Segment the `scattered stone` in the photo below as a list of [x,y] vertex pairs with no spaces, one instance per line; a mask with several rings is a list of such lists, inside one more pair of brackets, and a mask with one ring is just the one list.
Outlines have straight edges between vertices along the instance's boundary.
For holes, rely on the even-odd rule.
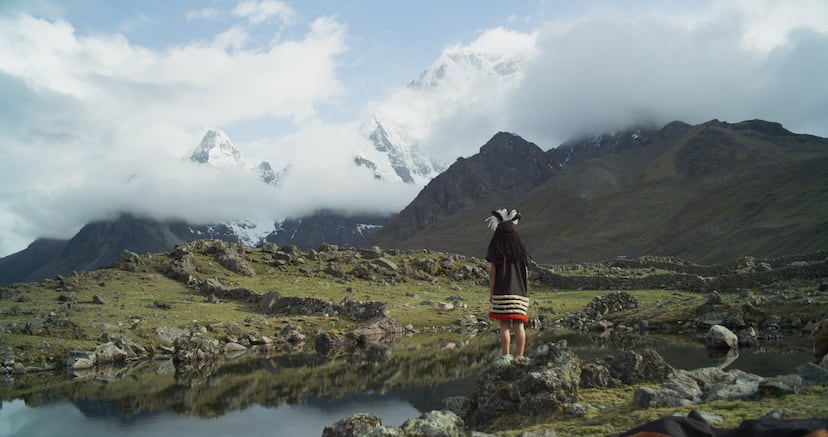
[[705,296],[705,304],[710,305],[721,305],[723,302],[721,295],[716,291],[714,290],[706,295]]
[[163,301],[159,300],[154,300],[153,305],[155,307],[161,309],[168,310],[173,308],[173,305]]
[[97,294],[95,294],[92,300],[94,304],[101,305],[106,305],[107,303],[106,299],[101,296]]
[[154,331],[155,335],[164,343],[173,343],[178,337],[182,336],[189,335],[189,331],[179,328],[166,326],[157,327]]

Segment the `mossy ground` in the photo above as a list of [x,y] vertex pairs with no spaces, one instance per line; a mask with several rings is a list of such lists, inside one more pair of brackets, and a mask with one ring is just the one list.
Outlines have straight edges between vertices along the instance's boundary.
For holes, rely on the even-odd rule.
[[[276,336],[288,324],[300,325],[310,339],[320,330],[351,330],[360,324],[337,316],[277,316],[263,314],[257,304],[229,300],[211,304],[197,290],[158,273],[168,259],[165,253],[142,257],[137,272],[107,269],[71,275],[62,280],[76,295],[70,305],[57,299],[64,292],[56,279],[5,287],[0,304],[3,332],[0,341],[0,353],[11,347],[15,360],[29,367],[60,367],[69,350],[93,350],[104,334],[125,335],[155,351],[161,344],[153,331],[157,326],[207,327],[208,333],[218,338],[231,334],[236,337],[246,334]],[[401,359],[415,359],[414,354],[444,354],[449,361],[458,352],[443,345],[456,340],[457,321],[468,314],[484,316],[488,308],[487,287],[479,280],[452,280],[446,275],[435,275],[429,280],[340,279],[323,273],[325,265],[315,261],[275,267],[259,249],[248,248],[242,256],[256,270],[256,276],[244,276],[231,272],[205,253],[194,253],[198,279],[218,278],[229,288],[245,287],[261,293],[276,291],[283,296],[311,297],[338,302],[344,299],[386,302],[390,316],[420,332],[404,340],[393,352]],[[634,386],[615,389],[581,390],[581,401],[604,407],[576,419],[566,419],[559,413],[544,417],[498,419],[490,429],[510,436],[519,431],[550,427],[562,435],[607,435],[677,412],[686,413],[689,408],[637,410],[631,403]],[[612,314],[610,320],[632,327],[639,319],[672,327],[697,317],[704,308],[705,295],[690,291],[660,290],[629,290],[641,302],[639,309]],[[723,416],[721,427],[734,426],[744,419],[760,417],[779,407],[794,417],[828,417],[827,388],[811,388],[800,394],[772,400],[717,402],[697,406],[702,411]],[[814,293],[816,281],[776,285],[786,293],[771,295],[767,289],[750,290],[755,296],[765,297],[761,309],[787,320],[801,319],[804,323],[828,317],[825,293]],[[559,290],[550,285],[534,284],[531,288],[530,319],[545,314],[547,319],[582,310],[594,297],[611,293],[607,290]],[[387,258],[401,267],[423,258],[444,259],[446,255],[423,252],[405,252]],[[723,310],[741,307],[745,290],[723,293]],[[497,348],[495,328],[466,347]],[[459,256],[454,259],[455,270],[461,266],[485,268],[483,261]],[[402,385],[413,380],[427,384],[427,373],[419,369],[416,375],[396,375]],[[448,311],[438,311],[433,303],[460,300],[465,306]],[[35,334],[26,334],[25,326],[34,322],[44,324],[49,328]],[[565,274],[589,275],[588,266],[584,271],[570,265]],[[358,257],[341,266],[346,272],[362,261]],[[314,353],[311,340],[300,353]],[[102,305],[92,302],[96,294],[107,301]],[[451,372],[466,372],[480,370],[471,366]],[[308,371],[321,373],[331,370],[322,366]],[[46,323],[50,320],[69,320],[71,324]],[[156,301],[171,305],[170,310],[157,307]],[[446,376],[433,372],[434,382]],[[124,386],[123,390],[145,390],[140,385],[130,389]],[[30,375],[33,387],[40,376]],[[19,385],[12,396],[22,394]],[[274,379],[272,373],[261,378]],[[348,378],[346,372],[336,378]]]

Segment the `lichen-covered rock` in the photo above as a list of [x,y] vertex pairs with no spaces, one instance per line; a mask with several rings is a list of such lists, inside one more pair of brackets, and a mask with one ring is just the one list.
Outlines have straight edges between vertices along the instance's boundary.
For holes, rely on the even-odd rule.
[[633,395],[633,400],[636,405],[641,408],[675,407],[692,405],[701,402],[703,394],[702,390],[697,381],[686,370],[677,370],[671,374],[668,381],[656,387],[643,387],[636,389]]
[[592,362],[582,363],[580,377],[580,388],[594,388],[613,387],[620,384],[620,381],[612,378],[609,369],[602,364]]
[[220,351],[220,346],[218,341],[199,332],[196,332],[188,336],[183,335],[176,338],[174,342],[174,351],[173,358],[175,362],[189,362],[213,360]]
[[609,371],[612,378],[618,379],[624,384],[630,385],[645,382],[660,382],[666,380],[669,374],[674,370],[658,353],[651,349],[645,349],[642,354],[632,351],[623,351],[616,356],[612,356],[605,359],[605,364]]
[[727,371],[714,367],[708,367],[690,371],[684,370],[675,370],[668,378],[666,382],[656,387],[642,387],[634,392],[634,401],[641,408],[670,406],[671,407],[692,405],[698,403],[719,400],[728,401],[753,398],[759,394],[759,384],[764,378],[736,369]]
[[234,250],[228,248],[219,254],[216,259],[221,265],[235,273],[246,276],[255,276],[256,274],[255,270]]
[[323,430],[322,437],[358,437],[374,429],[382,426],[382,421],[380,417],[369,413],[361,413],[346,418],[326,426]]
[[577,402],[580,379],[580,361],[568,347],[565,339],[555,343],[551,343],[540,346],[529,358],[506,355],[495,360],[483,373],[471,398],[471,409],[467,422],[471,427],[478,427],[501,415],[518,413],[526,415],[534,415],[554,412],[562,409],[566,404]]
[[416,418],[409,419],[400,427],[406,436],[429,437],[465,437],[464,423],[462,419],[453,412],[444,410],[442,411],[433,411],[427,412]]
[[443,399],[443,405],[446,410],[454,412],[457,416],[462,417],[466,417],[470,411],[471,407],[471,401],[468,397],[464,396],[454,396]]

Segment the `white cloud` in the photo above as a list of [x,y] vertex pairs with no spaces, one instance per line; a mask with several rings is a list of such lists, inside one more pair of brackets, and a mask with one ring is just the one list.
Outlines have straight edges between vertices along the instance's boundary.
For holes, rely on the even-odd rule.
[[292,24],[295,18],[295,11],[285,2],[274,0],[244,0],[234,8],[233,13],[236,16],[246,18],[251,24],[259,24],[267,21],[274,17],[284,24]]
[[[660,124],[676,119],[694,124],[716,118],[728,121],[762,118],[782,122],[787,128],[825,135],[827,131],[816,122],[828,119],[828,93],[821,79],[828,70],[828,36],[825,32],[828,8],[811,8],[809,12],[822,16],[822,21],[803,14],[782,13],[777,22],[757,18],[751,7],[733,8],[726,3],[717,3],[683,22],[667,20],[660,14],[636,17],[613,15],[594,17],[563,28],[553,26],[543,29],[538,40],[538,54],[530,64],[520,88],[505,105],[512,109],[508,128],[548,148],[581,133],[618,129],[637,123],[652,122]],[[776,29],[775,36],[768,38],[759,30]]]
[[206,20],[211,20],[215,19],[219,16],[220,12],[217,8],[203,8],[201,9],[190,10],[186,12],[186,17],[187,21]]
[[179,160],[196,146],[207,126],[221,126],[245,119],[287,119],[300,124],[315,118],[318,106],[337,98],[344,90],[336,72],[336,58],[346,50],[344,26],[328,18],[318,18],[301,39],[276,43],[262,49],[242,50],[245,32],[231,29],[210,42],[176,46],[158,52],[134,45],[120,35],[78,36],[70,23],[20,15],[0,18],[0,93],[6,97],[0,107],[0,126],[4,127],[0,180],[0,235],[14,235],[0,240],[0,256],[22,249],[21,242],[40,236],[68,236],[86,222],[115,214],[119,210],[138,210],[161,218],[176,213],[199,219],[227,217],[266,204],[267,187],[248,175],[203,175]]

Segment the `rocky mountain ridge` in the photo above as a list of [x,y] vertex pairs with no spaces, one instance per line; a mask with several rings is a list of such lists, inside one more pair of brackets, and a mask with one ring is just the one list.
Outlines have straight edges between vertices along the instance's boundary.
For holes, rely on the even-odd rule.
[[[513,134],[499,133],[472,158],[458,160],[445,172],[431,181],[425,189],[376,235],[374,242],[383,246],[451,250],[470,255],[483,254],[490,237],[481,221],[493,208],[518,207],[524,215],[519,229],[532,255],[540,262],[583,262],[644,255],[677,256],[704,264],[742,256],[770,257],[821,250],[828,248],[828,238],[822,230],[828,223],[828,139],[789,132],[777,123],[753,120],[732,124],[714,120],[694,126],[675,121],[659,129],[634,129],[568,143],[547,152]],[[526,156],[522,159],[502,159],[490,151],[514,147],[510,156]]]

